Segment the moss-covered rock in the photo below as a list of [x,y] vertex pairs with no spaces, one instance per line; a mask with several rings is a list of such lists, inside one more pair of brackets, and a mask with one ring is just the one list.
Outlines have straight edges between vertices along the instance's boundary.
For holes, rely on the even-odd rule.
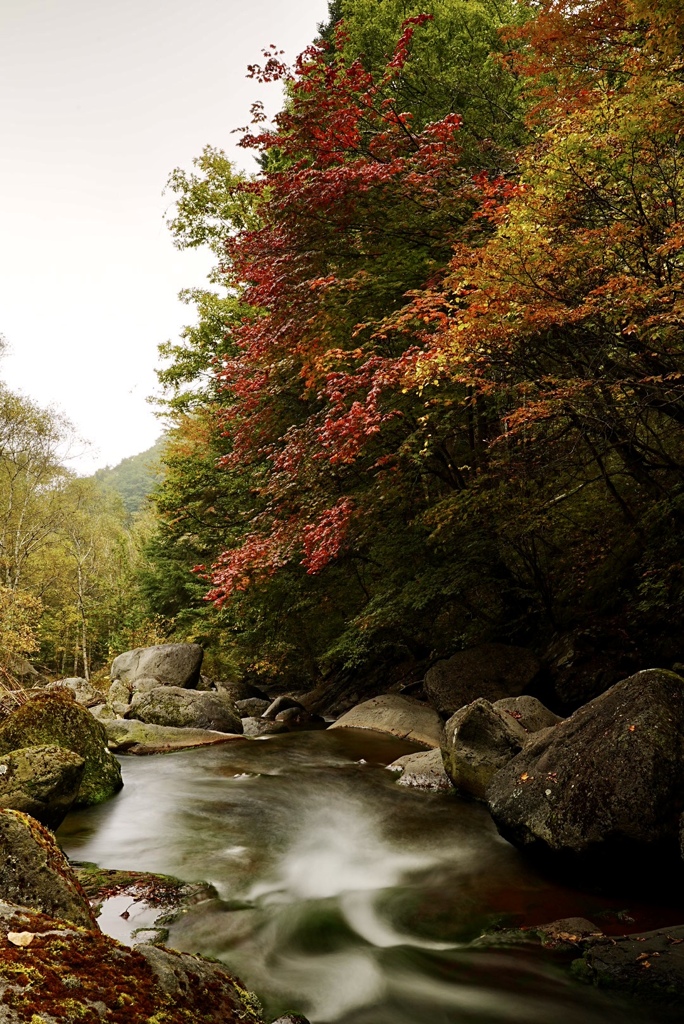
[[218,693],[193,690],[187,690],[181,687],[164,686],[155,688],[149,692],[141,692],[134,695],[127,717],[154,725],[209,730],[237,734],[242,733],[242,726],[239,714],[234,703],[229,696]]
[[261,1024],[257,1001],[217,963],[154,946],[140,945],[130,949],[97,931],[76,929],[64,921],[0,902],[0,1001],[3,1024],[50,1024],[67,1021],[90,1024]]
[[73,751],[51,745],[36,747],[25,747],[0,756],[0,808],[10,808],[28,813],[52,829],[57,829],[77,797],[85,766],[85,760]]
[[0,755],[29,746],[55,745],[74,752],[82,757],[85,763],[82,779],[74,807],[84,807],[100,803],[115,794],[123,786],[120,766],[109,750],[104,726],[74,700],[69,691],[56,691],[51,693],[42,693],[15,710],[0,723]]
[[115,751],[141,755],[164,753],[178,750],[225,743],[242,737],[236,734],[203,729],[182,728],[149,724],[133,719],[112,719],[104,722],[110,749]]
[[679,817],[684,807],[684,679],[673,673],[655,669],[643,671],[619,683],[551,729],[539,731],[516,756],[493,777],[487,790],[488,806],[501,833],[513,843],[534,852],[559,855],[586,863],[601,863],[614,876],[623,867],[630,872],[634,863],[644,866],[646,857],[677,857]]
[[0,900],[22,905],[86,928],[97,928],[95,918],[88,899],[51,833],[30,816],[18,811],[6,809],[0,811]]

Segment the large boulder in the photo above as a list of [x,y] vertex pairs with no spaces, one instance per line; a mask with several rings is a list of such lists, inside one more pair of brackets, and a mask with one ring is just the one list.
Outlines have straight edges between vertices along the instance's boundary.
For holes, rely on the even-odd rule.
[[401,739],[407,740],[428,748],[436,748],[441,746],[443,732],[442,723],[437,713],[431,708],[413,699],[394,694],[385,694],[366,701],[353,708],[331,725],[330,729],[343,728],[363,729],[387,733]]
[[29,814],[53,830],[58,827],[76,800],[84,771],[85,760],[73,751],[54,746],[42,746],[17,749],[0,757],[0,809],[12,808]]
[[84,928],[97,928],[95,918],[87,898],[51,833],[30,816],[16,810],[2,809],[0,815],[0,900],[25,906]]
[[131,719],[111,719],[104,722],[110,750],[120,753],[143,755],[165,753],[177,750],[220,744],[243,737],[238,735],[202,729],[171,727],[145,723]]
[[407,787],[436,792],[450,792],[453,788],[451,782],[444,769],[440,749],[433,749],[403,756],[386,767],[390,770],[399,772],[398,784]]
[[556,724],[561,720],[534,698],[527,695],[515,698],[505,698],[493,704],[481,698],[462,708],[448,720],[445,727],[442,753],[445,771],[456,789],[484,801],[487,787],[493,776],[521,750],[533,733]]
[[16,709],[0,723],[0,755],[25,747],[55,745],[74,752],[85,760],[83,775],[74,807],[84,807],[100,803],[115,794],[123,786],[120,766],[107,747],[107,736],[103,725],[86,709],[62,692],[55,691],[47,694],[42,693]]
[[109,676],[113,680],[119,679],[137,690],[141,680],[156,680],[155,685],[175,687],[194,688],[200,679],[200,672],[204,651],[199,645],[188,643],[176,643],[140,648],[125,652],[113,660]]
[[227,733],[242,733],[241,719],[233,701],[227,696],[219,693],[189,690],[178,687],[164,686],[151,691],[134,694],[127,716],[146,723],[180,728],[207,729]]
[[569,855],[575,859],[601,860],[617,869],[621,863],[638,863],[637,858],[651,852],[677,850],[679,816],[684,808],[684,680],[673,673],[654,669],[637,673],[619,683],[557,725],[534,735],[523,749],[492,778],[487,790],[487,803],[501,834],[518,846],[537,852]]
[[217,962],[143,943],[131,949],[96,930],[83,931],[59,919],[6,903],[0,903],[0,1018],[4,1024],[79,1022],[86,1024],[190,1024],[263,1024],[256,1000]]
[[515,697],[527,692],[540,672],[541,664],[538,658],[527,649],[496,643],[492,643],[461,651],[450,658],[436,663],[426,673],[424,687],[430,704],[442,714],[450,715],[480,697],[492,702],[508,697]]

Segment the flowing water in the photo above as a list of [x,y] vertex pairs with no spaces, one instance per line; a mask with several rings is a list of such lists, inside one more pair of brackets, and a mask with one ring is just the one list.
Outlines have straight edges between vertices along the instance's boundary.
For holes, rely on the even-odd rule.
[[[338,730],[284,735],[147,758],[123,757],[125,790],[108,804],[70,815],[57,835],[70,858],[97,862],[102,867],[159,872],[213,883],[220,897],[194,906],[170,929],[169,946],[220,958],[259,996],[271,1017],[290,1009],[306,1014],[315,1024],[647,1024],[664,1019],[576,983],[548,955],[473,946],[471,940],[497,926],[533,925],[568,916],[584,916],[615,933],[676,922],[674,913],[563,886],[539,875],[497,834],[485,809],[451,795],[432,795],[399,786],[383,765],[414,748],[378,734]],[[117,913],[104,928],[118,936]]]

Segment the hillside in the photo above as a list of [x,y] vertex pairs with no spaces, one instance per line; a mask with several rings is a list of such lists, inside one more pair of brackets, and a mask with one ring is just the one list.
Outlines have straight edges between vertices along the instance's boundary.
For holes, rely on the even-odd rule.
[[93,476],[94,480],[116,491],[121,497],[128,513],[133,514],[140,510],[145,500],[157,482],[161,480],[163,473],[160,463],[160,458],[165,442],[165,437],[161,436],[152,447],[143,452],[125,459],[113,467],[106,467],[97,471]]

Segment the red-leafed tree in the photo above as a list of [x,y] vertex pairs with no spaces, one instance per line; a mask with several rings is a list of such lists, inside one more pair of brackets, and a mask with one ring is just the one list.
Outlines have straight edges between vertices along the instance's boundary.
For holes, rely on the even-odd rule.
[[[514,75],[497,62],[490,67],[502,100],[460,110],[445,104],[444,81],[432,117],[424,95],[417,114],[399,102],[415,90],[416,68],[408,75],[417,38],[429,32],[444,46],[445,25],[420,12],[404,22],[384,63],[373,68],[353,53],[343,25],[331,41],[310,46],[290,72],[272,48],[253,77],[287,82],[287,105],[272,127],[265,129],[259,108],[242,144],[257,150],[264,173],[230,190],[242,196],[241,224],[224,234],[221,278],[251,312],[231,324],[217,349],[220,408],[218,418],[226,451],[220,463],[227,478],[248,481],[242,527],[213,562],[203,557],[199,571],[212,579],[211,597],[229,621],[261,618],[272,596],[287,591],[303,617],[314,618],[315,675],[333,663],[361,661],[389,650],[394,658],[427,654],[433,642],[425,625],[435,617],[435,605],[457,601],[466,622],[503,593],[499,577],[491,587],[483,572],[486,542],[471,541],[469,567],[445,565],[442,551],[431,548],[423,513],[451,491],[465,489],[484,457],[487,437],[497,429],[473,398],[430,386],[422,394],[404,385],[420,353],[429,349],[434,332],[449,316],[451,299],[439,285],[455,247],[477,248],[495,229],[490,209],[510,187],[516,170],[510,135],[522,132]],[[483,38],[483,7],[474,11],[462,0],[450,4],[463,20],[462,38],[478,43],[466,73],[472,76],[498,46],[500,20],[491,15]],[[189,189],[180,181],[181,198],[201,196],[211,217],[220,206],[205,179]],[[446,646],[453,642],[450,605],[445,612]],[[243,208],[249,200],[256,219],[246,224]],[[337,624],[332,631],[320,626],[322,613]],[[185,225],[185,244],[195,244]]]

